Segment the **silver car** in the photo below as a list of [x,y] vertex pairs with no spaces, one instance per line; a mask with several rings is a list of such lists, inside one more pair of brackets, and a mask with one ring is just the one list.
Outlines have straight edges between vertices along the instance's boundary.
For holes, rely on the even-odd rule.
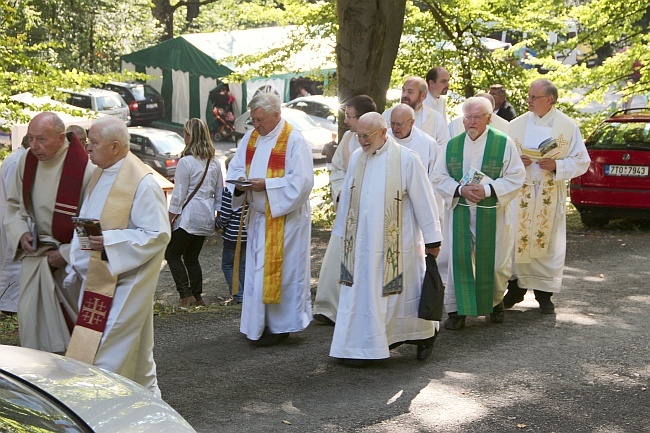
[[0,432],[11,432],[114,433],[196,433],[194,429],[171,407],[142,386],[111,372],[62,356],[20,347],[0,345]]
[[93,88],[91,88],[81,91],[77,91],[60,89],[65,94],[66,98],[65,102],[71,105],[97,112],[101,114],[114,116],[119,118],[125,122],[127,126],[131,124],[131,118],[129,108],[123,98],[117,93],[113,91]]
[[337,117],[339,109],[338,98],[334,97],[327,97],[320,95],[313,95],[311,96],[299,97],[284,104],[284,106],[302,111],[323,127],[331,131],[338,132],[338,119]]
[[[325,159],[321,153],[325,144],[329,143],[333,140],[332,136],[333,132],[322,127],[308,116],[304,112],[282,106],[281,111],[282,118],[288,122],[297,130],[301,132],[307,141],[311,144],[313,159]],[[253,129],[252,120],[250,116],[250,111],[247,111],[235,120],[235,133],[238,137],[242,137],[247,131]]]

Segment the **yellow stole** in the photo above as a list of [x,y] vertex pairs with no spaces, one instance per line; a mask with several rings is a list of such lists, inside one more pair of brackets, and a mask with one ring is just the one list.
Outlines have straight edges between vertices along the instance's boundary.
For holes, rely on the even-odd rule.
[[[554,181],[552,171],[543,170],[543,180],[536,182],[530,178],[529,170],[526,170],[526,180],[516,200],[517,208],[517,217],[515,247],[515,263],[530,263],[531,259],[545,257],[547,253],[551,234],[553,230],[554,220],[560,188],[565,187],[565,181]],[[551,135],[557,141],[559,153],[554,159],[564,159],[568,153],[575,125],[573,121],[554,107],[555,111]],[[513,120],[509,126],[509,135],[514,141],[520,152],[524,141],[526,129],[530,114],[527,113]],[[539,188],[537,194],[535,188]]]
[[[271,212],[269,202],[267,197],[265,215],[265,243],[263,289],[263,304],[279,304],[281,299],[282,272],[283,258],[285,215],[273,218]],[[284,126],[269,157],[266,178],[276,178],[283,177],[285,173],[286,154],[289,137],[293,128],[286,120]],[[246,150],[246,173],[249,178],[251,163],[255,154],[257,141],[260,134],[255,130],[251,135]]]
[[[108,268],[108,263],[101,258],[103,252],[92,250],[82,303],[66,354],[66,356],[91,364],[93,363],[102,338],[112,303],[119,275],[112,275]],[[144,176],[151,173],[146,166],[135,156],[129,152],[125,158],[108,195],[100,217],[102,230],[127,229],[132,206],[137,187]],[[103,171],[96,168],[90,181],[88,195],[91,195]]]

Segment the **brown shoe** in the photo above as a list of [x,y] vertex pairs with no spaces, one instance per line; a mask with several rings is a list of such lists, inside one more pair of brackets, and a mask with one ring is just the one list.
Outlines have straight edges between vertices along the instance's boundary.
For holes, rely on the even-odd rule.
[[195,302],[195,306],[206,306],[206,304],[204,300],[202,299],[200,299]]
[[188,296],[190,297],[180,298],[179,305],[180,309],[186,308],[192,306],[196,304],[196,299],[192,296]]

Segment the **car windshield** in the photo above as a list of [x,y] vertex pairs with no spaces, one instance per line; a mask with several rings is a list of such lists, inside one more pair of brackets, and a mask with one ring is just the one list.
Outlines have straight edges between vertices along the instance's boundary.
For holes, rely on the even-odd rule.
[[315,128],[319,127],[317,123],[304,113],[302,111],[284,110],[282,112],[282,117],[286,119],[293,127],[301,131]]
[[125,102],[117,95],[109,95],[107,96],[102,96],[97,98],[97,107],[98,111],[110,110],[126,106]]
[[184,140],[177,134],[173,134],[159,135],[154,137],[150,137],[151,140],[155,145],[159,153],[174,155],[179,155],[183,150],[185,146]]
[[141,101],[145,100],[150,97],[159,95],[152,87],[143,85],[136,85],[131,87],[132,94],[137,101]]
[[593,134],[589,139],[586,144],[589,149],[625,150],[630,148],[646,150],[650,150],[650,122],[609,122],[601,125]]

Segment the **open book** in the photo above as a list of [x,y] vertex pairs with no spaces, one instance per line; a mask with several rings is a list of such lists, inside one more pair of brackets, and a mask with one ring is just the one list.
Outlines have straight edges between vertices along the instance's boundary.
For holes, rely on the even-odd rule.
[[557,141],[553,138],[548,138],[540,143],[537,149],[531,148],[521,147],[522,154],[527,156],[534,160],[538,160],[544,158],[548,158],[555,159],[559,153],[558,145]]
[[77,217],[73,217],[72,220],[75,225],[76,234],[80,244],[81,250],[92,250],[91,246],[89,236],[98,236],[102,235],[101,225],[99,220],[95,219]]
[[485,185],[494,181],[484,173],[472,166],[468,170],[463,176],[460,182],[461,187],[471,183],[474,184],[481,184]]

